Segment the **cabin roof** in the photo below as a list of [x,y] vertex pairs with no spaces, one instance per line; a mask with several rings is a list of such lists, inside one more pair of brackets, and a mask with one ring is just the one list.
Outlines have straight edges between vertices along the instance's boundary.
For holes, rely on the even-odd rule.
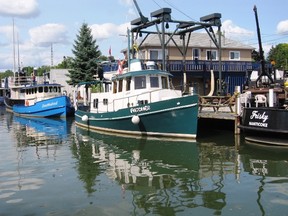
[[139,70],[141,71],[137,71],[127,72],[122,74],[118,74],[113,77],[112,76],[112,80],[123,79],[128,77],[137,76],[154,75],[158,75],[173,76],[172,74],[166,71],[156,70]]

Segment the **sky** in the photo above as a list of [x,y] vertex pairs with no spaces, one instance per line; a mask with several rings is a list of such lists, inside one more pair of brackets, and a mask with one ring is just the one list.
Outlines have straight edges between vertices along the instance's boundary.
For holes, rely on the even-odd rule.
[[[72,51],[76,38],[83,23],[87,23],[91,29],[94,38],[102,54],[108,56],[110,47],[113,56],[117,59],[123,58],[121,51],[127,47],[127,28],[130,28],[130,22],[139,17],[139,14],[133,0],[9,0],[0,0],[0,71],[13,70],[19,66],[23,67],[27,66],[38,67],[45,65],[56,65],[62,62],[64,56],[74,57]],[[225,37],[253,46],[258,51],[258,46],[255,16],[253,10],[254,5],[257,5],[258,16],[260,25],[263,48],[265,53],[269,51],[271,47],[281,43],[288,43],[288,0],[282,0],[273,1],[269,0],[242,0],[238,1],[234,0],[157,0],[137,0],[137,3],[143,15],[149,18],[151,13],[161,8],[171,8],[172,11],[171,16],[173,20],[190,21],[199,21],[201,17],[213,13],[221,13],[222,31]],[[170,32],[175,29],[169,29]]]

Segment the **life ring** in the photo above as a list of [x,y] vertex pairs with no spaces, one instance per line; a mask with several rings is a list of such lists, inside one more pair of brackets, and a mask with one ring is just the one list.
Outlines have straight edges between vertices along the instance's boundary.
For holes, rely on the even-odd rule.
[[25,102],[25,106],[29,106],[29,101],[27,99]]

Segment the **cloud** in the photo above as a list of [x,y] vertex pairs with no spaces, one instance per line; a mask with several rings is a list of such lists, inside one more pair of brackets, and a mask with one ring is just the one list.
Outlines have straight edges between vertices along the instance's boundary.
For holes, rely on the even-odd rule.
[[68,32],[65,26],[60,24],[49,23],[51,24],[47,24],[33,28],[29,30],[29,34],[31,38],[31,42],[36,45],[46,47],[51,45],[51,43],[55,44],[56,43],[65,44],[69,41],[67,36]]
[[39,10],[37,0],[0,0],[0,16],[4,16],[19,17],[26,18],[35,17],[39,14]]
[[288,34],[288,20],[284,20],[286,21],[282,21],[278,23],[277,28],[277,33],[280,34]]
[[[0,36],[1,40],[0,44],[1,46],[10,44],[13,40],[13,27],[11,26],[0,26]],[[14,27],[14,31],[17,32],[17,27]]]
[[112,23],[107,23],[103,24],[94,24],[89,27],[91,28],[93,37],[98,41],[102,41],[116,36],[125,35],[127,34],[127,28],[131,26],[130,25],[129,23],[125,23],[121,25],[117,25]]
[[119,0],[120,4],[128,6],[132,6],[133,4],[132,0]]
[[222,31],[225,32],[225,36],[231,38],[243,40],[244,37],[248,38],[253,36],[254,35],[253,31],[250,31],[246,29],[240,27],[236,25],[230,20],[225,20],[222,24]]

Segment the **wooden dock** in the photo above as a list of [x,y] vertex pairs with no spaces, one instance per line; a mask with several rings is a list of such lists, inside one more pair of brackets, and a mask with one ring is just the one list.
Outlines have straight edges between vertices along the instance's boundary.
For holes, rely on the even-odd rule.
[[234,121],[234,134],[239,134],[241,130],[237,127],[240,123],[240,115],[237,113],[241,113],[239,103],[239,96],[238,98],[236,93],[235,95],[229,97],[217,96],[208,96],[210,97],[204,96],[200,97],[199,106],[198,118],[216,120],[214,119],[221,120],[225,120]]

